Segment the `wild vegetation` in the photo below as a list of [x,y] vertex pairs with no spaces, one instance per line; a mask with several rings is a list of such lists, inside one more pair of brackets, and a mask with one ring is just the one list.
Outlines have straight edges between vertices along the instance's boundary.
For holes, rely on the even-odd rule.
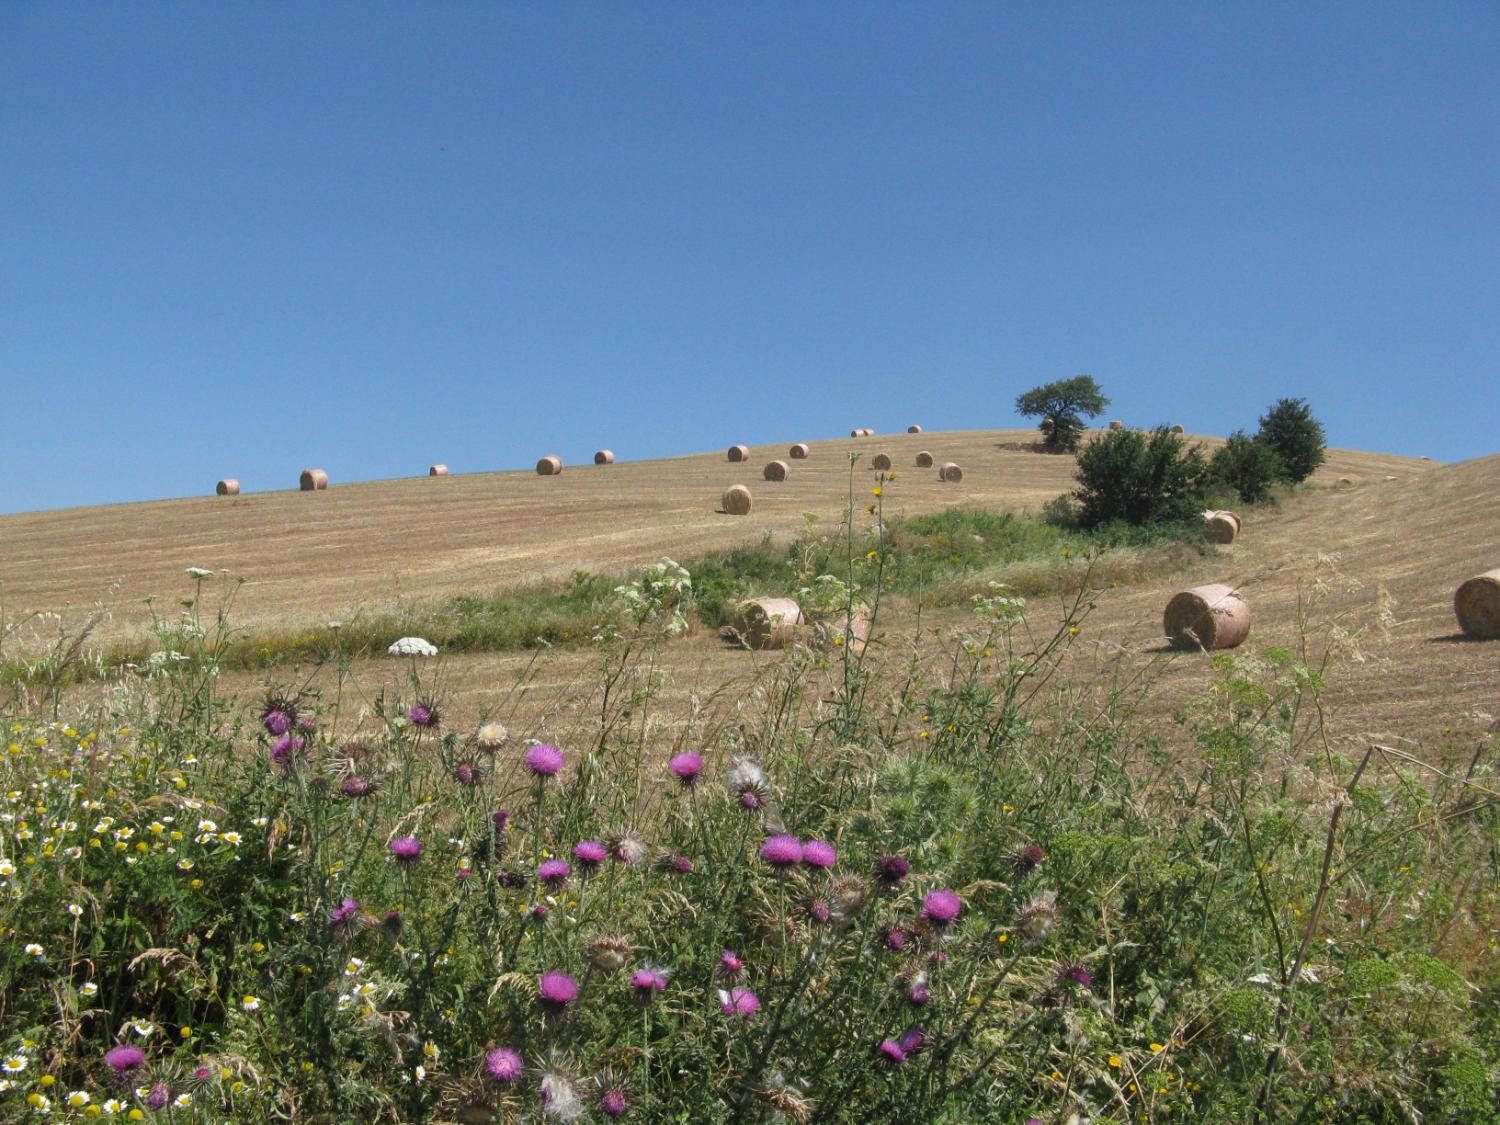
[[443,661],[402,660],[377,695],[295,693],[273,682],[254,703],[222,696],[218,676],[234,629],[207,601],[216,581],[201,571],[179,617],[159,622],[160,661],[100,693],[16,699],[6,708],[0,860],[0,1059],[4,1113],[184,1121],[459,1121],[632,1118],[644,1121],[1499,1121],[1500,996],[1494,966],[1498,773],[1490,738],[1454,767],[1374,744],[1350,760],[1324,739],[1322,699],[1332,665],[1314,585],[1302,613],[1302,646],[1218,658],[1212,689],[1180,715],[1196,750],[1171,757],[1120,696],[1084,706],[1059,669],[1092,601],[1087,574],[1057,625],[1031,620],[1025,598],[1001,586],[976,595],[941,664],[906,660],[901,645],[786,654],[735,705],[665,714],[656,654],[692,611],[695,576],[666,564],[621,587],[616,615],[596,632],[590,717],[560,729],[522,727],[504,692],[474,729],[444,719]]

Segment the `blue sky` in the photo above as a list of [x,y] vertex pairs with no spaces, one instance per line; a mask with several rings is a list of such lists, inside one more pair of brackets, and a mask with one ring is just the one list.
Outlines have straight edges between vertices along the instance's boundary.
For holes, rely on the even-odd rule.
[[324,466],[335,482],[412,475],[441,460],[458,472],[529,466],[549,451],[578,462],[607,445],[623,460],[843,434],[853,427],[989,428],[1016,424],[1015,395],[1041,382],[1089,372],[1115,401],[1108,416],[1214,434],[1247,427],[1279,396],[1307,397],[1335,445],[1456,460],[1495,452],[1500,315],[1500,8],[1492,4],[661,4],[71,3],[11,0],[0,5],[0,512],[198,494],[231,475],[248,490],[293,487],[301,467]]

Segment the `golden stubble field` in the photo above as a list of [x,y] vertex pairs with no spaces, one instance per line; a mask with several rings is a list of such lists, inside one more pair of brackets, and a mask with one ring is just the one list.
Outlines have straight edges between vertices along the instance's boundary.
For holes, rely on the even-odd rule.
[[[852,477],[857,504],[868,501],[870,455],[889,452],[898,478],[885,490],[888,513],[919,513],[959,504],[1034,511],[1072,485],[1073,459],[1026,451],[1034,432],[1006,429],[813,441],[810,459],[792,462],[788,482],[761,481],[766,461],[787,458],[787,445],[754,447],[747,463],[729,463],[723,450],[667,460],[567,467],[557,478],[516,471],[340,484],[323,493],[277,492],[56,511],[0,518],[0,574],[7,615],[43,608],[80,614],[102,599],[112,612],[100,636],[124,636],[142,628],[148,594],[169,606],[188,589],[182,568],[198,565],[244,577],[233,616],[240,625],[294,625],[345,619],[364,607],[503,588],[586,570],[618,571],[668,555],[682,560],[768,535],[790,537],[805,528],[804,512],[836,527],[850,495],[849,450],[864,454]],[[1140,704],[1149,721],[1167,726],[1171,713],[1209,682],[1205,658],[1162,651],[1159,620],[1165,600],[1186,585],[1219,580],[1240,586],[1254,609],[1251,645],[1295,644],[1316,556],[1337,557],[1322,567],[1323,594],[1314,614],[1358,633],[1357,652],[1339,660],[1329,694],[1330,728],[1338,740],[1407,739],[1428,745],[1477,730],[1500,708],[1495,687],[1500,645],[1458,640],[1450,600],[1459,581],[1500,564],[1500,456],[1455,465],[1332,449],[1311,488],[1276,512],[1254,513],[1239,541],[1182,573],[1104,591],[1068,659],[1068,671],[1099,690],[1144,668],[1152,688]],[[521,667],[532,666],[529,712],[559,724],[565,711],[586,708],[593,655],[575,652],[464,655],[442,661],[456,720],[470,721],[495,703]],[[726,649],[715,637],[699,634],[665,649],[669,705],[733,700],[781,657]],[[897,661],[910,653],[914,607],[894,601],[873,650],[876,660]],[[748,518],[717,513],[718,495],[733,482],[750,486],[756,505]],[[912,464],[920,448],[964,466],[964,480],[955,486]],[[924,615],[926,644],[915,655],[928,661],[960,614]],[[371,692],[394,672],[390,661],[368,661],[355,668],[360,691]],[[1039,631],[1058,615],[1054,607],[1036,602],[1032,615]],[[239,676],[234,685],[252,690],[254,678]]]

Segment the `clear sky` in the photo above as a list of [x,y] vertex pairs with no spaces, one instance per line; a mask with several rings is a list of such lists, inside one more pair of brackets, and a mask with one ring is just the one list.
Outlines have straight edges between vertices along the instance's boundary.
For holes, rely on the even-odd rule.
[[206,493],[224,475],[249,490],[294,487],[300,468],[322,466],[338,482],[417,474],[439,460],[457,472],[526,467],[548,452],[578,463],[606,445],[623,460],[846,434],[851,427],[987,428],[1016,425],[1015,395],[1041,382],[1089,372],[1115,401],[1107,416],[1216,434],[1246,428],[1279,396],[1306,396],[1334,445],[1457,460],[1500,450],[1500,6],[1492,3],[641,4],[0,2],[0,512]]

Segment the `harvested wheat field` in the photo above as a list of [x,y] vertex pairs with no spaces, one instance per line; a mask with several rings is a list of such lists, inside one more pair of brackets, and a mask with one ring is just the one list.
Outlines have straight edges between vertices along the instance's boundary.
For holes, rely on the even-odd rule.
[[[805,526],[804,512],[835,526],[850,496],[852,438],[810,443],[813,455],[776,490],[759,489],[751,515],[735,518],[715,510],[726,486],[760,484],[760,464],[787,449],[784,443],[759,447],[742,463],[726,463],[722,451],[652,462],[579,467],[552,479],[529,470],[348,484],[323,493],[278,492],[17,515],[0,519],[6,549],[0,567],[8,614],[106,603],[112,614],[98,636],[126,636],[142,629],[146,596],[175,599],[185,591],[184,566],[200,566],[244,576],[233,619],[246,626],[313,624],[346,617],[363,606],[494,590],[585,570],[622,572],[667,554],[683,560],[771,535],[791,537]],[[1276,510],[1246,511],[1242,536],[1180,572],[1101,591],[1067,659],[1092,684],[1107,685],[1148,668],[1142,707],[1165,718],[1210,683],[1206,657],[1169,650],[1160,632],[1163,606],[1174,593],[1191,585],[1222,582],[1241,590],[1255,611],[1246,651],[1298,643],[1298,597],[1322,590],[1309,618],[1341,629],[1343,654],[1330,677],[1331,725],[1338,737],[1430,738],[1433,730],[1469,731],[1500,707],[1492,688],[1500,647],[1462,639],[1453,616],[1452,593],[1463,580],[1496,566],[1500,551],[1500,457],[1449,466],[1402,457],[1334,450],[1306,490]],[[883,496],[888,514],[917,514],[958,504],[1033,511],[1072,486],[1073,458],[1032,452],[1030,430],[890,435],[886,440],[899,468]],[[492,705],[495,688],[528,666],[557,706],[591,671],[589,652],[547,652],[446,657],[444,673],[458,713],[477,714]],[[729,650],[712,634],[700,633],[669,645],[663,656],[683,701],[747,682],[779,657]],[[903,472],[920,448],[966,466],[961,484],[942,484],[932,472]],[[905,636],[916,607],[892,598],[882,610],[886,627]],[[851,472],[855,503],[867,502],[874,475],[863,457]],[[1033,598],[1032,622],[1041,631],[1058,611]],[[927,614],[923,622],[934,639],[959,617]],[[390,669],[373,660],[356,672],[373,680]],[[1326,628],[1311,637],[1319,653]]]

